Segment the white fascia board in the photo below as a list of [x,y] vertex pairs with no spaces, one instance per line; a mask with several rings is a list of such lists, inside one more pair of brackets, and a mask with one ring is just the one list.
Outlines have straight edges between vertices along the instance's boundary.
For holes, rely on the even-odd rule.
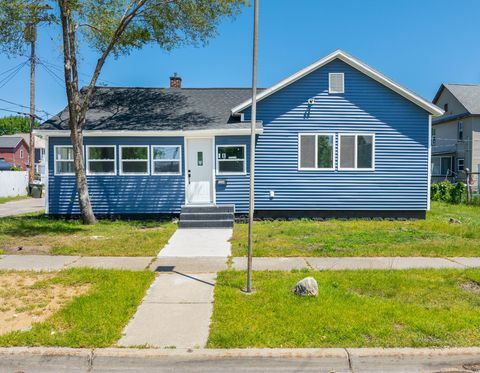
[[[257,95],[257,102],[280,90],[337,58],[382,84],[419,106],[434,116],[438,116],[443,115],[444,111],[435,105],[413,93],[377,71],[355,58],[340,50],[337,50],[332,53],[290,76],[262,92]],[[232,115],[237,115],[251,105],[253,99],[248,99],[231,110]]]
[[[83,130],[83,136],[110,137],[182,137],[186,136],[191,137],[220,136],[228,136],[249,135],[251,132],[249,127],[244,129],[232,129],[210,130],[172,131],[138,131],[116,130]],[[70,130],[34,130],[35,134],[47,135],[51,137],[70,137]],[[263,134],[263,129],[257,127],[256,134]]]

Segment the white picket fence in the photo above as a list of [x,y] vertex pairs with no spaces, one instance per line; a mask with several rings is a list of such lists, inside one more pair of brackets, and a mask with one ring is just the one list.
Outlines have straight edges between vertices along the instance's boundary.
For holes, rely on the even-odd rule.
[[28,179],[28,171],[0,171],[0,197],[8,197],[21,195],[22,196],[27,195]]

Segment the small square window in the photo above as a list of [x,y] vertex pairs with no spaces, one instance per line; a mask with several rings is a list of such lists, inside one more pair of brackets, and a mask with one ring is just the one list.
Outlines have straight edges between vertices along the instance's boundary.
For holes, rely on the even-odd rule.
[[106,145],[96,146],[92,146],[88,145],[87,148],[87,175],[116,175],[116,146]]

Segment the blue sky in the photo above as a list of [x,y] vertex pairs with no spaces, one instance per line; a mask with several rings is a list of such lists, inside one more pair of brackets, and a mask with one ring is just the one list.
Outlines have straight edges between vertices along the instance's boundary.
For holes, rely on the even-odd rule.
[[[480,83],[480,52],[478,20],[480,0],[400,0],[396,1],[376,0],[260,0],[259,55],[259,86],[266,88],[338,48],[345,50],[425,98],[432,99],[441,82],[458,83]],[[218,30],[218,35],[205,48],[184,47],[168,53],[153,45],[116,60],[111,58],[105,66],[101,76],[109,85],[124,86],[168,86],[168,77],[175,71],[183,77],[183,87],[248,87],[251,79],[252,9],[247,7],[235,20],[224,20]],[[42,66],[38,66],[37,93],[37,107],[51,113],[56,113],[66,105],[65,93],[61,83],[51,72],[62,78],[59,30],[42,27],[39,31],[38,57],[49,66],[50,73]],[[26,66],[0,90],[0,98],[28,106],[28,66]],[[84,80],[90,74],[97,57],[97,52],[84,50],[80,64]],[[0,54],[0,74],[24,61],[24,58],[9,59]],[[0,108],[26,110],[1,102]],[[0,117],[9,114],[0,110]],[[0,81],[6,76],[1,74]]]

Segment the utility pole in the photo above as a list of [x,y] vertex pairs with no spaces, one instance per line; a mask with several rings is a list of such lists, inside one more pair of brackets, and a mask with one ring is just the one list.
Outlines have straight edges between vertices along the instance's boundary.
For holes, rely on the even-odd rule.
[[249,215],[248,238],[248,250],[247,273],[247,282],[246,293],[252,293],[252,266],[253,244],[253,231],[254,209],[254,187],[255,165],[256,128],[256,117],[257,95],[257,64],[258,58],[257,54],[258,48],[258,20],[259,0],[254,0],[254,18],[253,41],[253,55],[252,78],[252,95],[251,118],[251,130],[250,153],[250,177],[249,200]]
[[30,62],[30,111],[29,142],[29,183],[32,183],[34,181],[35,173],[35,137],[33,133],[35,122],[36,117],[35,112],[35,85],[36,63],[36,50],[37,28],[37,17],[36,11],[32,11],[32,20],[30,26],[29,35],[31,51]]

